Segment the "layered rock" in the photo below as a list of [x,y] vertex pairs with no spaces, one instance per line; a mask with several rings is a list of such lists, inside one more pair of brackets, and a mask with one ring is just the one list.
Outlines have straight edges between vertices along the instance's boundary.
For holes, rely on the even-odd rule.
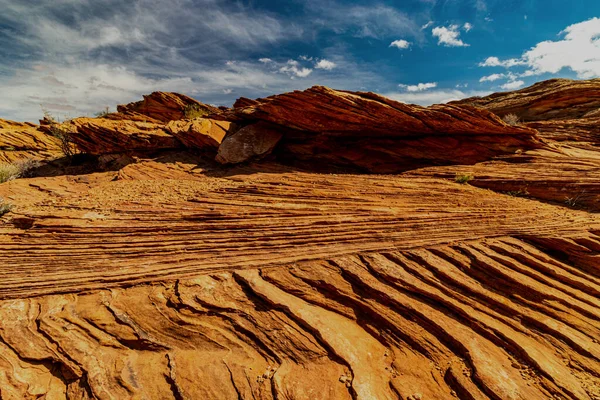
[[467,106],[435,105],[428,108],[405,104],[371,93],[337,91],[324,87],[317,86],[305,91],[297,91],[257,100],[255,105],[234,108],[214,117],[249,125],[262,121],[279,127],[283,137],[275,152],[283,159],[352,167],[372,172],[395,172],[421,165],[461,163],[473,163],[486,160],[498,155],[543,146],[536,138],[536,132],[531,129],[506,125],[490,112]]
[[182,143],[167,131],[162,124],[124,120],[112,120],[100,118],[76,118],[65,124],[76,146],[83,152],[94,155],[141,150],[150,150],[171,149],[183,147]]
[[85,153],[96,155],[137,151],[175,149],[184,147],[202,149],[218,147],[231,126],[230,122],[200,118],[189,120],[172,121],[167,124],[145,122],[137,120],[117,120],[102,118],[77,118],[63,125],[70,131],[73,141],[79,150]]
[[190,120],[171,121],[166,126],[166,130],[174,136],[188,148],[218,148],[227,133],[232,127],[230,122],[213,120],[204,118],[199,118]]
[[60,151],[57,140],[53,137],[40,130],[37,125],[29,123],[23,123],[0,119],[0,163],[9,163],[30,158],[39,159],[51,158],[60,156]]
[[529,87],[516,91],[501,93],[495,93],[489,96],[468,98],[451,104],[466,104],[484,108],[491,111],[500,116],[504,116],[508,114],[515,114],[523,121],[563,120],[568,119],[597,116],[600,111],[600,79],[584,80],[553,79],[539,82]]
[[130,116],[134,116],[137,121],[140,114],[152,119],[165,123],[169,121],[183,119],[194,114],[193,118],[220,112],[218,108],[202,103],[188,96],[182,94],[169,92],[153,92],[152,94],[144,96],[144,99],[140,101],[118,106],[117,111],[131,119]]

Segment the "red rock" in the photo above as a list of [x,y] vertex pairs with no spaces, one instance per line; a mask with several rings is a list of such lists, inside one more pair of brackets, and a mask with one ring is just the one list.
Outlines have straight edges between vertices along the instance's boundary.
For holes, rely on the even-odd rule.
[[315,164],[322,164],[354,167],[373,172],[392,172],[427,164],[473,163],[489,159],[497,155],[514,153],[514,151],[544,146],[536,137],[536,131],[528,128],[508,126],[491,112],[467,106],[437,105],[428,108],[405,104],[371,93],[337,91],[332,89],[317,86],[305,91],[297,91],[258,100],[254,105],[234,109],[213,117],[247,124],[256,121],[265,121],[279,126],[282,131],[283,139],[275,151],[283,159],[295,161],[309,161]]
[[502,117],[508,114],[515,114],[523,121],[561,120],[595,116],[600,110],[600,79],[584,80],[553,79],[539,82],[529,87],[512,92],[498,93],[483,97],[473,97],[450,103],[471,105],[487,109]]
[[207,115],[220,112],[218,108],[199,102],[192,98],[182,94],[169,92],[153,92],[152,94],[144,96],[144,100],[123,105],[118,105],[117,112],[127,115],[132,112],[144,115],[158,121],[167,122],[173,120],[178,120],[186,118],[186,108],[192,108],[197,110],[196,116]]

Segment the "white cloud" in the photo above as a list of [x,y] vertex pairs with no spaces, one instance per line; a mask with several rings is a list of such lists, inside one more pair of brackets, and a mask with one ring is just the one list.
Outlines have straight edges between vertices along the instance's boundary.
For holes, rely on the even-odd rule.
[[470,32],[468,31],[472,30],[473,26],[468,22],[467,22],[463,25],[463,29],[467,32]]
[[465,47],[470,45],[465,43],[460,39],[459,25],[451,25],[447,27],[437,27],[432,30],[433,36],[438,38],[438,45],[443,45],[447,47]]
[[436,82],[433,82],[429,83],[419,83],[415,85],[406,85],[402,84],[398,85],[400,87],[404,89],[409,92],[419,92],[431,89],[437,87],[437,83]]
[[337,64],[331,61],[325,59],[321,59],[315,64],[315,68],[318,69],[329,70],[333,70],[335,67],[336,69]]
[[260,58],[258,61],[264,64],[272,63],[273,61],[272,59],[268,58]]
[[385,93],[384,96],[406,103],[423,105],[425,106],[433,104],[439,104],[474,96],[484,96],[491,93],[488,91],[471,91],[467,92],[459,90],[449,89],[445,89],[443,90],[439,90],[420,92],[399,92]]
[[518,59],[509,59],[502,61],[497,57],[489,57],[484,61],[480,63],[479,62],[479,66],[484,67],[497,67],[502,66],[500,67],[510,68],[516,66],[522,65],[526,65],[525,61]]
[[292,79],[296,77],[300,77],[302,78],[306,77],[312,73],[312,69],[300,66],[298,61],[294,60],[288,60],[288,62],[283,66],[279,68],[279,72],[284,73],[292,77]]
[[390,47],[395,47],[399,49],[406,49],[410,47],[411,43],[405,40],[401,39],[400,39],[392,42],[391,43],[389,46]]
[[486,67],[492,67],[501,66],[507,68],[512,68],[518,66],[528,66],[527,70],[519,75],[523,77],[527,76],[540,75],[546,73],[555,74],[566,68],[570,69],[576,73],[578,77],[586,79],[600,76],[600,18],[595,18],[571,25],[561,32],[564,38],[556,41],[546,41],[539,43],[529,50],[523,53],[522,57],[518,59],[509,59],[501,61],[498,57],[490,57],[478,65]]
[[520,88],[525,85],[525,82],[521,80],[513,80],[515,81],[510,81],[500,86],[502,89],[509,90],[514,90]]
[[493,74],[480,78],[479,82],[492,82],[505,78],[506,76],[505,74],[497,73],[495,74]]
[[425,24],[421,26],[421,30],[424,30],[428,28],[434,24],[434,22],[432,21],[430,21]]

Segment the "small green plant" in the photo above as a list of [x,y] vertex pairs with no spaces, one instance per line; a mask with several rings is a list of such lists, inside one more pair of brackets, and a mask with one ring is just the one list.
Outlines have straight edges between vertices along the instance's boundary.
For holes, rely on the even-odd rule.
[[20,175],[20,170],[18,166],[14,164],[0,164],[0,183],[2,183],[18,178]]
[[455,182],[459,183],[460,184],[466,184],[474,178],[473,175],[469,174],[463,174],[457,173],[455,177]]
[[3,198],[0,198],[0,216],[2,216],[12,210],[14,206],[12,204],[5,202]]
[[105,109],[99,112],[95,113],[95,117],[99,118],[103,118],[110,114],[110,111],[108,105]]
[[516,126],[520,125],[520,121],[519,117],[515,114],[514,113],[510,113],[510,114],[505,115],[502,119],[505,123],[512,126]]
[[209,114],[206,110],[203,110],[199,104],[187,104],[184,108],[183,110],[184,114],[187,119],[191,119],[203,117]]

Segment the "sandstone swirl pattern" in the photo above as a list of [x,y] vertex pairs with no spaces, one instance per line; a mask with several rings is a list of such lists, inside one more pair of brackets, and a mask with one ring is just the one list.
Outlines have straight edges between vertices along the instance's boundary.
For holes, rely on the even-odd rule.
[[[16,207],[0,219],[0,399],[417,399],[600,400],[600,221],[597,192],[600,166],[593,123],[539,122],[540,129],[510,128],[490,113],[466,106],[404,107],[371,94],[350,94],[318,88],[269,100],[240,100],[237,108],[196,120],[170,121],[181,113],[185,97],[157,93],[107,118],[75,120],[79,140],[100,155],[93,165],[45,167],[34,177],[0,184],[0,195]],[[374,143],[375,153],[348,152],[360,131],[320,130],[309,125],[313,118],[289,125],[310,96],[327,100],[312,103],[313,110],[341,110],[349,100],[397,114],[448,112],[471,119],[445,127],[445,133],[421,135],[397,128],[394,141]],[[281,130],[282,141],[259,162],[224,167],[214,162],[216,147],[226,136],[261,121]],[[421,144],[428,161],[396,175],[360,174],[353,168],[388,168],[401,163],[407,136],[416,143],[434,137],[440,148]],[[475,141],[490,151],[482,163],[475,154],[466,165],[454,164],[444,152],[465,149],[464,126]],[[319,173],[305,167],[310,160],[335,168]],[[459,185],[455,174],[473,174],[471,185]],[[340,119],[369,117],[361,107]],[[385,143],[394,143],[384,163],[373,154],[383,154]],[[311,159],[301,140],[322,151]],[[564,196],[578,196],[579,204],[564,202]],[[577,127],[570,135],[564,126]],[[100,154],[102,147],[115,154]]]

